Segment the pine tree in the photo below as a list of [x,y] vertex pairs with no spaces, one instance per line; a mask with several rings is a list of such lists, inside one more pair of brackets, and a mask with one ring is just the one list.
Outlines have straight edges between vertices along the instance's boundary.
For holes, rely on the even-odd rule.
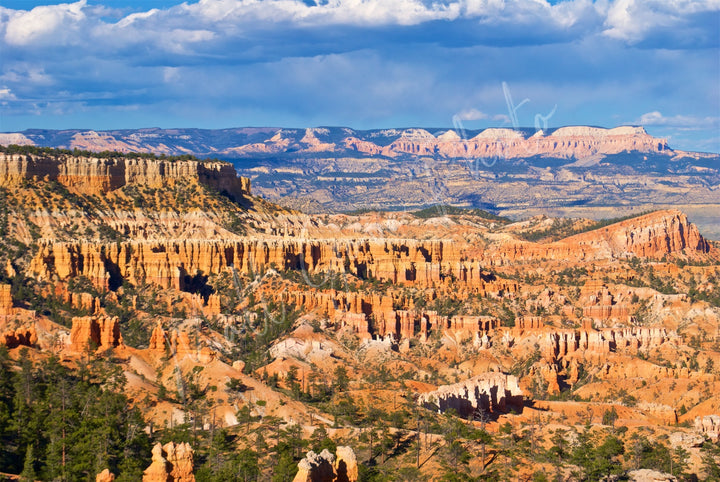
[[34,452],[34,448],[31,443],[27,448],[24,463],[23,470],[20,475],[20,481],[25,482],[33,482],[37,480],[37,473],[35,467],[37,461]]

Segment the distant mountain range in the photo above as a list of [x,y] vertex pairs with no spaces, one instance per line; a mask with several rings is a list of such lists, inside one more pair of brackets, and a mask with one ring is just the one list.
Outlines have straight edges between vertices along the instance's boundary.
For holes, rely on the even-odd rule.
[[46,130],[32,129],[21,132],[0,134],[0,144],[15,144],[97,151],[107,150],[125,152],[153,152],[157,154],[177,155],[218,156],[226,158],[253,158],[265,155],[316,155],[320,153],[343,155],[366,155],[392,158],[423,155],[450,158],[495,158],[512,159],[538,156],[578,160],[599,155],[615,154],[625,151],[647,152],[674,155],[666,140],[652,137],[641,127],[624,126],[611,129],[582,126],[573,126],[547,130],[491,128],[482,130],[424,129],[417,128],[395,129],[357,130],[344,127],[292,128],[250,127],[212,130],[200,129],[163,129],[155,128],[103,131],[85,130]]
[[673,150],[665,139],[652,137],[643,127],[623,126],[610,129],[580,125],[547,130],[495,128],[465,131],[445,128],[425,128],[358,130],[343,127],[287,128],[253,127],[212,130],[155,128],[105,131],[81,130],[33,130],[0,134],[0,144],[20,144],[96,151],[149,152],[171,155],[187,154],[231,160],[242,175],[252,178],[254,192],[289,206],[317,212],[363,209],[412,209],[440,203],[482,208],[509,215],[566,209],[562,214],[598,217],[602,207],[621,211],[681,205],[692,214],[692,207],[720,211],[720,155]]

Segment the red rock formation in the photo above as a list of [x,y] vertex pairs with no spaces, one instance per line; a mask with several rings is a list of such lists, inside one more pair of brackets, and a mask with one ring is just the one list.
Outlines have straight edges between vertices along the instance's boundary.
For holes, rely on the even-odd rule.
[[298,463],[298,471],[292,482],[334,482],[336,478],[335,467],[334,469],[335,456],[325,449],[319,454],[309,450],[305,458]]
[[72,325],[70,337],[70,350],[77,353],[82,353],[89,349],[97,348],[99,350],[105,350],[119,346],[123,344],[122,336],[119,327],[119,321],[117,317],[95,316],[88,316],[86,317],[74,317],[72,320]]
[[627,322],[631,321],[630,309],[627,304],[617,302],[614,295],[609,290],[607,286],[600,282],[596,281],[590,281],[581,289],[581,300],[587,304],[583,307],[583,316],[594,320],[601,321],[609,320],[613,319]]
[[298,463],[298,471],[292,482],[356,482],[358,479],[358,469],[356,456],[352,448],[345,446],[338,446],[336,451],[337,457],[325,449],[319,454],[309,450],[305,458]]
[[351,447],[347,446],[338,446],[336,449],[336,458],[334,467],[336,474],[336,482],[356,482],[359,477],[358,465],[356,455]]
[[542,317],[536,316],[523,316],[515,318],[515,325],[513,331],[516,335],[519,335],[526,331],[531,330],[538,330],[544,328],[544,323]]
[[522,158],[536,155],[566,158],[584,158],[599,154],[613,154],[625,151],[657,152],[661,153],[669,150],[665,139],[656,139],[649,135],[640,127],[622,127],[608,129],[574,126],[559,129],[547,136],[541,131],[527,138],[524,133],[507,129],[487,129],[470,140],[461,139],[454,131],[449,131],[437,137],[420,129],[410,129],[402,132],[400,136],[389,145],[382,147],[371,142],[351,137],[344,139],[343,143],[346,148],[372,155],[382,154],[391,158],[401,154],[408,154],[457,158],[490,158],[502,156],[504,158]]
[[15,348],[19,346],[33,346],[37,343],[38,339],[36,331],[34,327],[28,328],[19,328],[13,331],[11,330],[4,333],[0,334],[0,344],[4,345],[9,348]]
[[35,178],[58,182],[73,191],[86,194],[102,194],[127,185],[141,185],[151,187],[160,187],[179,181],[200,183],[230,194],[238,198],[250,194],[250,179],[238,177],[232,164],[223,162],[183,161],[172,161],[159,159],[127,158],[102,159],[89,157],[61,156],[58,159],[36,155],[0,154],[0,185],[11,186]]
[[148,349],[155,352],[164,353],[166,349],[166,344],[165,333],[159,322],[153,330],[149,343]]
[[511,407],[521,407],[523,402],[523,395],[517,380],[514,376],[500,373],[486,373],[455,384],[440,386],[437,390],[420,394],[418,403],[430,409],[438,409],[443,412],[451,408],[455,409],[460,416],[466,417],[475,413],[478,409],[490,412],[505,412]]
[[5,284],[0,284],[0,315],[5,314],[11,314],[13,305],[13,302],[11,294],[11,285]]
[[696,431],[716,443],[720,442],[720,415],[708,415],[706,416],[699,416],[695,418],[694,424]]
[[[109,278],[108,266],[113,267],[122,278],[136,284],[146,282],[169,288],[182,289],[185,276],[202,272],[206,274],[220,273],[232,266],[242,273],[256,272],[260,268],[274,265],[281,269],[305,270],[311,274],[323,271],[350,272],[362,278],[374,278],[395,283],[428,285],[445,283],[446,274],[451,272],[451,263],[459,257],[452,242],[439,241],[389,240],[382,241],[294,240],[264,240],[255,239],[234,241],[200,240],[151,241],[102,244],[45,242],[29,266],[31,271],[44,280],[56,275],[62,279],[82,275],[87,277],[100,287],[107,287]],[[479,267],[475,279],[481,282]]]
[[194,452],[190,445],[186,443],[177,444],[169,442],[163,446],[158,442],[152,449],[152,463],[144,472],[142,482],[194,482],[195,478],[193,472]]
[[532,260],[569,260],[584,261],[636,256],[640,257],[661,258],[667,255],[683,255],[691,257],[698,257],[712,252],[713,248],[700,234],[696,226],[689,222],[686,215],[677,210],[666,210],[651,213],[595,230],[573,236],[554,243],[542,244],[516,241],[508,242],[486,253],[484,257],[487,263],[493,265],[503,265]]
[[115,475],[108,470],[110,469],[104,469],[102,472],[96,475],[96,482],[113,482],[115,479]]

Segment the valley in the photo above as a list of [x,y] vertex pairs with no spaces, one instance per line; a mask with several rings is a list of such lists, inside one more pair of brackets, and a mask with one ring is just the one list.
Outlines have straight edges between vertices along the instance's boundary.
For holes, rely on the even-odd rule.
[[[0,350],[5,388],[0,401],[3,472],[17,475],[31,467],[38,479],[117,480],[597,480],[606,476],[714,480],[720,455],[720,245],[680,209],[638,209],[601,222],[587,217],[560,217],[540,212],[516,221],[470,205],[456,205],[457,193],[473,191],[448,174],[436,185],[450,194],[437,201],[422,199],[431,177],[385,177],[362,196],[368,205],[309,214],[265,199],[275,181],[238,175],[230,163],[188,156],[83,153],[15,146],[0,153]],[[340,164],[321,175],[298,168],[294,186],[315,182],[333,185],[332,195],[345,196],[344,183],[365,182],[359,160],[348,177]],[[673,195],[712,205],[716,190],[711,172],[706,178],[689,177],[681,181],[700,186],[690,195],[676,188]],[[64,416],[63,402],[84,405],[96,426]],[[114,421],[88,394],[110,401],[127,417]],[[107,448],[88,458],[77,441],[93,439]],[[395,197],[416,192],[404,210],[386,210]],[[499,175],[491,185],[496,209],[503,193]],[[390,160],[375,160],[372,173],[392,167]],[[527,184],[507,196],[532,198]],[[657,181],[642,196],[660,195]],[[587,176],[580,194],[593,193]]]

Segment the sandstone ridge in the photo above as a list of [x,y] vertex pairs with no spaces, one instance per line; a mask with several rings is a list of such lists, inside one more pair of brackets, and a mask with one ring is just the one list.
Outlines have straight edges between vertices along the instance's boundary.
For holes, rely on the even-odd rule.
[[125,157],[109,158],[80,157],[70,155],[50,156],[30,154],[0,154],[0,186],[17,186],[24,182],[36,179],[58,182],[72,191],[85,194],[102,194],[129,185],[152,187],[163,187],[178,181],[199,183],[230,194],[238,198],[250,194],[250,180],[236,175],[234,168],[231,164],[222,162],[207,162],[196,160],[169,160]]
[[487,262],[494,265],[505,265],[520,261],[529,261],[542,259],[553,260],[573,259],[579,261],[621,258],[661,258],[667,255],[685,255],[693,257],[709,253],[714,250],[699,232],[696,226],[690,223],[686,215],[678,210],[671,209],[653,212],[598,229],[566,238],[553,243],[507,242],[498,247],[497,251],[488,251]]

